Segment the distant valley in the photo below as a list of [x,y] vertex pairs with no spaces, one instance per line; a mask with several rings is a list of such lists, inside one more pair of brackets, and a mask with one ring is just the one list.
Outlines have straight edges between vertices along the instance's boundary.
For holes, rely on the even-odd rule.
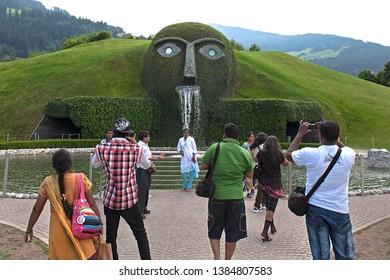
[[233,39],[237,42],[243,45],[246,50],[253,44],[257,44],[262,51],[271,51],[271,50],[284,52],[309,62],[340,72],[354,76],[358,76],[362,70],[370,70],[376,74],[378,72],[383,69],[385,64],[390,61],[390,47],[380,45],[380,44],[358,40],[350,38],[333,35],[312,34],[294,35],[281,35],[277,34],[251,30],[237,27],[230,27],[217,24],[208,24],[223,33],[229,40]]

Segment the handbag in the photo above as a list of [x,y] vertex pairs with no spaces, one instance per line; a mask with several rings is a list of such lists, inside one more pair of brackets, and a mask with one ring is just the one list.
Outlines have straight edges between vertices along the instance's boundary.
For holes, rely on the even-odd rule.
[[97,256],[97,260],[113,260],[112,252],[112,248],[111,243],[106,243],[104,240],[102,235],[100,234],[98,239]]
[[216,149],[212,162],[212,163],[205,176],[205,177],[200,180],[197,184],[195,192],[198,196],[202,197],[211,198],[215,190],[215,186],[211,179],[214,169],[219,152],[220,147],[220,143],[218,143]]
[[288,208],[289,208],[291,212],[298,216],[303,216],[307,213],[308,203],[309,199],[325,179],[328,174],[335,164],[339,157],[341,153],[341,149],[339,147],[338,150],[335,156],[334,157],[326,170],[311,189],[307,195],[305,195],[305,188],[303,187],[298,187],[293,190],[292,191],[288,199]]
[[[258,161],[258,163],[259,164],[255,165],[253,172],[253,178],[256,179],[260,179],[260,175],[261,176],[263,172],[263,168],[261,163],[259,159]],[[257,155],[259,155],[260,151],[259,151]]]
[[256,164],[258,165],[255,165],[253,172],[253,178],[255,179],[259,179],[262,174],[263,170],[261,165],[260,164]]
[[75,198],[73,207],[72,222],[72,232],[75,237],[81,239],[87,239],[100,234],[102,226],[101,220],[91,208],[88,202],[85,198],[83,177],[81,173],[77,173],[75,177]]

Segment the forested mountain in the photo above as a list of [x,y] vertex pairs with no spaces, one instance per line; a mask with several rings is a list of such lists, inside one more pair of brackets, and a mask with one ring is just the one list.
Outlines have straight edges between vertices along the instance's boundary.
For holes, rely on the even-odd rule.
[[[101,21],[95,22],[85,18],[77,18],[66,11],[58,8],[47,10],[40,1],[30,0],[0,0],[0,62],[15,60],[19,58],[26,58],[35,53],[44,52],[53,52],[61,49],[63,43],[71,37],[105,31],[116,37],[124,32],[121,27],[115,27]],[[313,34],[295,35],[282,35],[234,27],[229,27],[216,24],[209,24],[224,34],[227,38],[232,39],[243,45],[245,49],[249,49],[252,44],[258,45],[262,51],[274,50],[284,52],[306,61],[320,65],[350,75],[357,77],[362,70],[370,70],[375,74],[384,69],[385,64],[390,61],[390,48],[379,44],[332,35]]]
[[385,46],[375,43],[358,40],[350,38],[333,35],[314,34],[292,35],[281,35],[277,34],[251,30],[235,27],[229,27],[216,24],[209,24],[224,34],[227,38],[232,39],[241,44],[246,50],[253,44],[257,44],[262,51],[274,50],[284,52],[309,62],[317,64],[349,75],[358,76],[362,70],[370,70],[376,73],[383,69],[386,63],[390,61],[390,47]]
[[107,31],[114,37],[124,32],[122,28],[111,26],[104,22],[94,22],[88,19],[80,18],[70,15],[67,11],[59,9],[47,10],[40,2],[32,0],[0,0],[0,61],[11,61],[20,58],[27,58],[31,52],[52,52],[61,49],[63,42],[72,37],[84,34],[89,34],[102,31]]

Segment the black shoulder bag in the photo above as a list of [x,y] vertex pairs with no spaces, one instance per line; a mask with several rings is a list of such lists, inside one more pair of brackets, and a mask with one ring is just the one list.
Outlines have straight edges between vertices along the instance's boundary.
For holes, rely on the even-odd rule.
[[[260,159],[258,156],[258,162],[255,166],[253,170],[253,178],[258,179],[256,180],[260,179],[260,175],[261,176],[263,172],[263,168],[260,161]],[[261,151],[259,147],[259,150],[256,156],[259,155],[260,151]]]
[[291,212],[298,216],[303,216],[305,215],[307,211],[308,203],[309,199],[321,184],[329,173],[331,169],[332,169],[339,157],[341,153],[341,149],[339,147],[338,150],[328,167],[324,173],[318,180],[314,186],[311,189],[307,195],[305,195],[305,188],[303,187],[298,187],[292,191],[288,199],[288,208],[289,208]]
[[207,172],[204,178],[200,180],[197,184],[195,194],[201,197],[211,198],[214,192],[215,188],[215,186],[211,179],[214,169],[219,152],[220,147],[220,143],[218,143],[216,149],[212,162],[212,163]]

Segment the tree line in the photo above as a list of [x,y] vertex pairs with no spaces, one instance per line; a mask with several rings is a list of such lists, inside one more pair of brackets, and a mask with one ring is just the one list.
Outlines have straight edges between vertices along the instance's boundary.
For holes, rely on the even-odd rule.
[[32,53],[43,52],[53,52],[62,49],[64,42],[74,36],[79,36],[83,34],[90,34],[98,32],[105,31],[115,37],[124,32],[122,28],[108,25],[104,22],[94,22],[88,19],[80,18],[71,15],[67,12],[58,8],[53,11],[36,9],[22,9],[12,8],[9,6],[0,4],[0,62],[16,60],[18,58],[28,58]]
[[377,74],[375,74],[370,70],[364,70],[359,73],[359,78],[372,82],[388,87],[390,87],[390,61],[384,65],[384,69],[380,70]]

